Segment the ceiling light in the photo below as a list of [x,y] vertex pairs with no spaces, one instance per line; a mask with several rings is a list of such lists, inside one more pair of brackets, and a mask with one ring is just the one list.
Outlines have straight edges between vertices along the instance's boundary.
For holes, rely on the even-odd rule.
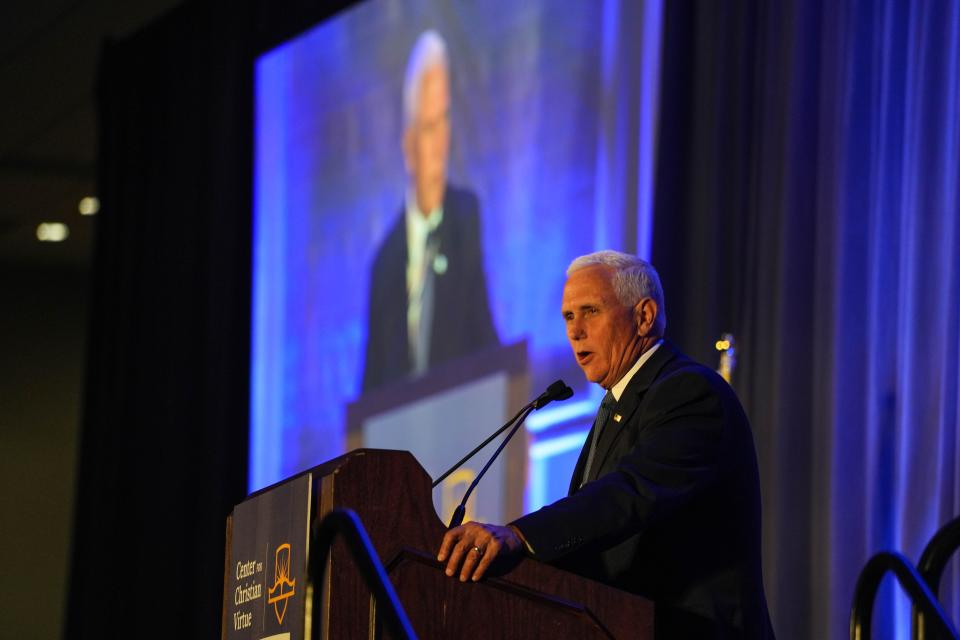
[[85,216],[94,215],[99,212],[100,204],[98,197],[88,196],[81,199],[78,206],[79,213]]
[[36,232],[37,240],[45,242],[60,242],[65,240],[69,235],[69,230],[66,224],[59,223],[41,223],[37,228]]

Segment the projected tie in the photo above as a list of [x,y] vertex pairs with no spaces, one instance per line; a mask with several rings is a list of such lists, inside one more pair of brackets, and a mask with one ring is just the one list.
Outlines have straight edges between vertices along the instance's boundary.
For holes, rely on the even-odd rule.
[[586,465],[582,477],[581,486],[587,482],[593,463],[596,451],[596,447],[601,435],[602,430],[609,419],[616,402],[609,390],[605,395],[598,410],[592,429],[593,436],[591,440],[590,448]]

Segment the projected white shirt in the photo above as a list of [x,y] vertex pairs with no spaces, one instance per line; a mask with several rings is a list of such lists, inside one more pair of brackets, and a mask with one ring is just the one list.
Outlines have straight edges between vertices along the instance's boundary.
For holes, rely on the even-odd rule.
[[407,320],[408,324],[408,341],[411,354],[417,353],[417,341],[422,310],[421,297],[426,271],[431,266],[424,263],[427,236],[441,224],[443,217],[443,207],[436,208],[426,216],[419,210],[414,193],[407,192],[405,216],[408,257],[406,272],[406,279],[408,298]]

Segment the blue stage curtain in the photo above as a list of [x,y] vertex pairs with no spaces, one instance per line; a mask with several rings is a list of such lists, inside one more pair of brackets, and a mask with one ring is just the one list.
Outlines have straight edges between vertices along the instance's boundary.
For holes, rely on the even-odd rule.
[[[836,166],[834,188],[823,190],[822,208],[832,218],[823,252],[832,255],[830,298],[823,301],[833,324],[827,328],[824,361],[832,372],[824,416],[831,428],[824,446],[824,472],[829,474],[828,529],[831,602],[831,629],[839,627],[859,565],[868,555],[885,548],[900,549],[915,561],[934,530],[960,514],[958,499],[958,370],[960,313],[960,226],[957,221],[960,195],[960,3],[931,2],[911,3],[854,3],[828,18],[841,26],[829,38],[837,43],[837,68],[833,80],[836,93],[829,115],[835,135],[825,138],[821,167]],[[888,618],[900,637],[907,637],[909,608],[900,597]],[[957,611],[956,568],[945,580],[944,601],[956,621]],[[880,607],[889,606],[892,589],[883,592]]]
[[[936,529],[960,514],[958,435],[960,287],[960,2],[810,1],[776,3],[667,3],[653,258],[663,274],[671,323],[667,332],[702,358],[714,358],[709,347],[720,331],[730,330],[740,339],[740,365],[735,383],[755,426],[764,495],[764,557],[767,593],[778,638],[838,638],[846,636],[854,584],[862,566],[875,551],[896,548],[915,561]],[[875,637],[909,638],[909,605],[890,581],[881,591],[875,614]],[[948,613],[958,620],[958,574],[952,563],[941,593]]]

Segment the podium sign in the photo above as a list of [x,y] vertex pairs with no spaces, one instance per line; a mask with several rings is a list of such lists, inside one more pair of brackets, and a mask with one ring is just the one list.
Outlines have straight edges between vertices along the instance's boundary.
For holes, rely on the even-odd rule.
[[309,620],[305,613],[307,598],[307,567],[309,536],[309,517],[312,488],[312,474],[307,473],[253,495],[236,507],[228,520],[228,553],[226,558],[222,637],[229,640],[306,640],[309,636]]

